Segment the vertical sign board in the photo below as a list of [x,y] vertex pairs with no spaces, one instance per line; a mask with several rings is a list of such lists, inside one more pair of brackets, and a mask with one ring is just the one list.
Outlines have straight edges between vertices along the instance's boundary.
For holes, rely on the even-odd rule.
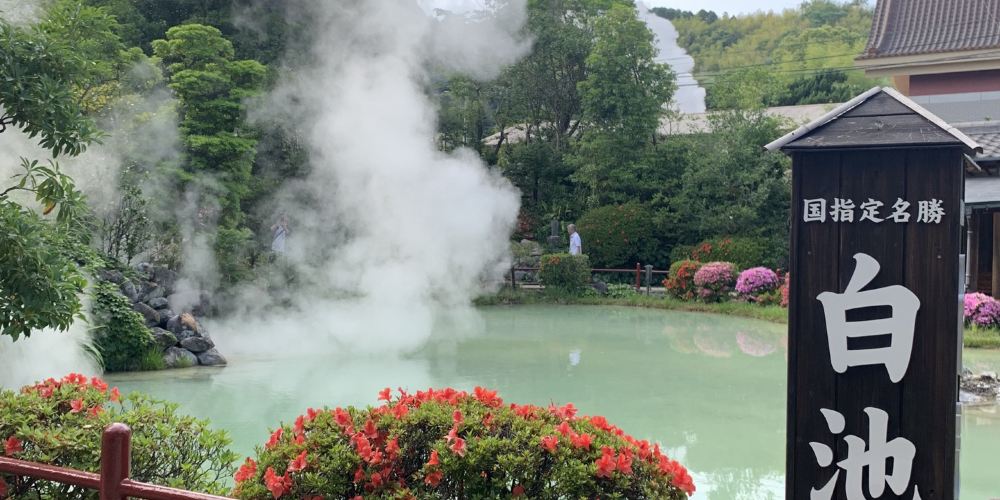
[[793,156],[792,227],[790,272],[786,499],[955,499],[956,459],[956,408],[958,388],[958,330],[959,261],[964,170],[963,154],[979,146],[894,90],[874,88],[826,116],[767,146]]

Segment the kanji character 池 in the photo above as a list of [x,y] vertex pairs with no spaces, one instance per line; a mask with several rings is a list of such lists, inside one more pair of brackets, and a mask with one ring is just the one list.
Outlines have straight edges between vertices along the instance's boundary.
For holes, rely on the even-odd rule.
[[[881,498],[887,485],[897,495],[903,495],[909,487],[916,448],[912,442],[900,436],[888,442],[888,414],[883,410],[868,406],[864,411],[868,417],[869,439],[867,443],[858,436],[848,435],[843,438],[847,445],[847,457],[836,464],[841,470],[836,471],[831,480],[820,489],[811,489],[810,500],[832,500],[842,470],[845,474],[845,496],[847,500],[867,500],[866,491],[871,498]],[[833,449],[824,443],[809,442],[818,464],[822,467],[827,467],[833,464]],[[843,414],[833,410],[821,409],[829,430],[836,435],[841,434],[846,426]],[[914,485],[913,500],[920,500],[919,489]],[[864,470],[868,469],[868,479],[867,490],[863,482]],[[887,475],[887,465],[892,460],[892,472]]]
[[[878,275],[880,264],[872,257],[862,252],[854,256],[856,267],[844,293],[823,292],[816,297],[823,305],[832,367],[838,373],[844,373],[850,366],[875,365],[884,365],[892,382],[897,384],[906,373],[911,355],[917,313],[920,307],[920,300],[910,290],[900,285],[895,285],[873,290],[860,291]],[[847,311],[880,306],[891,306],[891,316],[887,318],[861,321],[847,321]],[[887,335],[891,337],[889,347],[861,349],[848,349],[848,339]]]

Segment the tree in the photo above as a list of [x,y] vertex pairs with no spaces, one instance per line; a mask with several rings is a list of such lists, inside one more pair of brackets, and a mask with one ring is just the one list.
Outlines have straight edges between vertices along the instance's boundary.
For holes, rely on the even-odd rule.
[[595,39],[593,49],[587,58],[587,78],[579,84],[585,128],[574,160],[580,167],[573,177],[589,189],[591,206],[612,201],[622,202],[627,200],[609,200],[606,186],[613,185],[622,178],[632,176],[633,165],[641,159],[647,146],[655,143],[659,121],[675,90],[674,75],[666,65],[655,62],[656,51],[651,31],[637,18],[634,8],[616,5],[595,22]]
[[[82,309],[78,298],[86,283],[78,267],[92,255],[87,246],[89,231],[85,201],[71,179],[60,171],[57,164],[40,165],[38,161],[21,159],[23,171],[13,184],[0,192],[0,262],[0,334],[17,338],[30,335],[33,330],[48,327],[66,330]],[[0,81],[6,82],[0,88],[0,134],[12,125],[33,138],[38,136],[39,144],[53,155],[77,155],[100,136],[99,129],[85,113],[72,82],[86,81],[89,77],[85,70],[87,65],[73,45],[55,34],[57,26],[69,19],[61,17],[57,15],[36,28],[17,28],[0,19]],[[102,33],[99,13],[85,12],[77,26],[84,33]],[[23,205],[25,198],[14,198],[18,193],[34,197],[38,210]],[[82,34],[78,41],[86,46],[89,39]]]
[[217,263],[224,282],[232,283],[244,278],[247,270],[247,254],[252,235],[245,225],[245,216],[241,203],[249,194],[257,140],[244,120],[243,101],[259,93],[265,78],[266,68],[254,60],[234,60],[234,46],[214,27],[197,24],[174,26],[167,31],[166,39],[153,41],[153,52],[164,61],[169,77],[169,85],[181,102],[181,131],[187,152],[187,160],[178,176],[182,188],[193,187],[201,194],[201,206],[197,212],[204,218],[202,226],[216,226],[215,246]]

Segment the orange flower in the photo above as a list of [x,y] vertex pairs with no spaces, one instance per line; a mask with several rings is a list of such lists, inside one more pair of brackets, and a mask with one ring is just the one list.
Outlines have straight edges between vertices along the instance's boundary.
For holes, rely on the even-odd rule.
[[443,478],[443,471],[437,470],[426,474],[424,482],[432,487],[436,487],[440,482]]
[[464,456],[466,452],[466,444],[464,439],[460,438],[455,438],[455,439],[450,448],[452,451],[460,456]]
[[78,413],[83,411],[84,406],[84,402],[82,398],[71,401],[70,405],[71,409],[69,413]]
[[378,396],[378,400],[387,401],[391,401],[391,388],[387,387],[385,388],[379,392]]
[[110,393],[110,400],[114,402],[120,402],[121,396],[118,387],[113,387]]
[[453,422],[456,426],[462,423],[463,421],[463,416],[461,412],[461,411],[456,409],[453,413]]
[[576,448],[583,448],[585,449],[590,447],[592,442],[592,436],[588,434],[581,434],[579,435],[575,435],[571,437],[572,445]]
[[92,387],[102,392],[106,392],[109,386],[102,380],[96,377],[92,377],[90,382]]
[[270,491],[275,499],[279,498],[289,491],[292,485],[292,481],[290,476],[287,472],[284,476],[277,476],[271,466],[265,472],[264,480],[266,488]]
[[87,414],[91,417],[95,418],[101,414],[102,414],[104,410],[102,406],[97,406],[91,407]]
[[606,446],[602,448],[602,456],[594,462],[597,467],[595,475],[599,478],[610,478],[613,472],[616,470],[617,466],[613,449]]
[[425,465],[426,466],[432,466],[439,465],[439,455],[437,451],[436,450],[432,450],[430,457],[428,461]]
[[253,478],[257,471],[257,464],[253,459],[248,457],[243,465],[239,469],[234,476],[235,482],[240,483]]
[[270,449],[277,445],[283,435],[283,428],[279,427],[272,434],[269,439],[265,444],[265,449]]

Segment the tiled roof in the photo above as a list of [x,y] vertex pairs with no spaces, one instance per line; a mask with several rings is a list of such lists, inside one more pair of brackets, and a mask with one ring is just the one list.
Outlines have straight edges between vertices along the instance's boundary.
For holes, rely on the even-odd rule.
[[1000,160],[1000,123],[988,122],[983,123],[955,124],[955,127],[959,129],[982,147],[983,151],[974,157],[976,160],[985,161],[995,161]]
[[861,59],[996,48],[1000,47],[1000,0],[878,0],[873,17],[873,24],[866,50]]

